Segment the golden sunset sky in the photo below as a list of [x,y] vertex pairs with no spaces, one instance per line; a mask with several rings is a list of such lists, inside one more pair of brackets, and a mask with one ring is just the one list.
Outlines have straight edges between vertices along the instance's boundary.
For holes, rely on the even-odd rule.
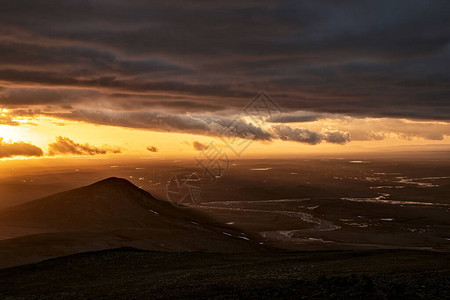
[[[238,2],[210,1],[180,5],[176,0],[162,3],[135,1],[69,1],[64,6],[47,3],[24,3],[13,1],[0,10],[0,160],[12,160],[84,157],[88,158],[191,157],[208,148],[211,142],[230,155],[234,154],[221,138],[236,138],[254,141],[239,157],[279,157],[321,153],[327,154],[416,150],[450,150],[450,105],[448,26],[448,17],[439,3],[381,2],[330,2],[242,1]],[[277,109],[255,121],[248,110],[268,103]]]

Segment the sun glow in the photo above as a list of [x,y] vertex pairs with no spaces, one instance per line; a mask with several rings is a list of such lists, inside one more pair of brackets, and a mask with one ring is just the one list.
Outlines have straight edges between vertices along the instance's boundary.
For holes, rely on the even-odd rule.
[[[202,154],[193,147],[195,141],[208,146],[212,142],[220,146],[224,143],[217,137],[170,132],[157,132],[141,129],[133,129],[116,126],[100,125],[77,121],[71,121],[45,116],[21,117],[11,118],[7,109],[0,109],[0,116],[12,125],[0,125],[0,137],[5,143],[26,142],[41,148],[44,153],[43,157],[48,157],[48,148],[59,136],[68,138],[82,145],[87,144],[99,147],[106,145],[120,149],[121,154],[109,154],[103,157],[143,157],[147,158],[190,157],[195,157]],[[318,132],[325,130],[338,129],[350,132],[352,136],[352,141],[344,146],[325,142],[315,145],[311,145],[274,139],[270,142],[254,142],[244,153],[245,158],[268,156],[301,155],[311,153],[337,153],[361,151],[375,151],[379,147],[387,147],[408,145],[445,144],[450,144],[450,137],[446,135],[449,123],[442,124],[434,123],[429,125],[427,130],[417,127],[421,124],[394,119],[361,119],[349,118],[344,121],[337,119],[326,119],[310,122],[294,124],[297,128],[303,128]],[[381,132],[383,139],[377,140],[364,135],[365,132]],[[147,147],[156,147],[157,151],[150,152]],[[265,130],[270,130],[271,124],[266,124]],[[395,128],[396,132],[389,132],[389,128]],[[423,137],[432,137],[432,141]],[[421,131],[421,135],[413,134]],[[223,146],[224,150],[230,150]]]
[[2,138],[6,142],[10,141],[14,142],[23,141],[25,136],[24,132],[24,128],[22,128],[18,126],[0,125],[0,138]]

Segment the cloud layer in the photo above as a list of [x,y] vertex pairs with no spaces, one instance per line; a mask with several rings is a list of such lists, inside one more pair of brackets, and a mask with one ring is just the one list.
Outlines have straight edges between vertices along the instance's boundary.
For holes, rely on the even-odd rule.
[[36,146],[29,143],[22,142],[6,143],[3,140],[3,138],[0,138],[0,158],[8,158],[16,156],[24,156],[31,157],[33,156],[38,157],[43,156],[44,153],[43,153],[42,149]]
[[209,146],[200,142],[196,141],[195,140],[192,144],[194,149],[197,151],[203,151],[208,149],[209,147]]
[[105,111],[87,111],[85,110],[51,115],[60,118],[71,120],[81,120],[87,122],[96,124],[117,126],[152,130],[153,131],[186,133],[218,137],[226,137],[247,139],[270,142],[274,139],[278,139],[310,144],[312,145],[317,144],[323,141],[340,144],[344,144],[350,141],[350,136],[348,132],[332,131],[321,133],[314,132],[304,129],[294,128],[287,125],[258,126],[241,118],[237,117],[235,119],[224,117],[205,115],[192,115],[170,114],[162,112],[127,112]]
[[155,153],[159,151],[159,149],[154,146],[148,146],[146,149],[150,152],[151,152]]
[[[110,1],[68,0],[46,0],[35,2],[18,0],[3,3],[0,12],[0,83],[0,105],[16,109],[40,109],[46,112],[81,110],[149,111],[154,110],[222,115],[240,110],[259,90],[264,89],[286,110],[303,110],[319,113],[338,113],[357,116],[396,117],[435,120],[450,120],[450,68],[448,0],[414,1],[405,0],[357,1],[259,1],[253,0],[231,1],[191,1],[187,4],[176,0],[157,1],[119,0]],[[273,122],[293,122],[294,117],[286,116]],[[308,115],[301,119],[313,121],[315,115]]]
[[348,132],[334,131],[328,131],[323,133],[319,133],[315,132],[305,129],[298,128],[294,128],[284,125],[271,126],[271,128],[275,136],[281,140],[299,142],[313,145],[321,143],[323,140],[330,143],[343,144],[350,142],[350,135]]
[[48,145],[48,153],[50,156],[59,155],[104,155],[110,153],[116,154],[121,153],[120,149],[107,146],[99,147],[93,146],[89,144],[79,144],[68,138],[60,136],[56,138],[56,142],[52,143]]

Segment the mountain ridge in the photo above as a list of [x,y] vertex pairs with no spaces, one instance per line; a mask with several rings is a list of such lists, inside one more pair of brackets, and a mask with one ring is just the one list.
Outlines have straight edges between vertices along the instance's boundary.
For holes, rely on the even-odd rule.
[[[189,218],[210,220],[206,216],[189,209],[182,209],[169,202],[157,199],[148,192],[137,187],[124,178],[111,177],[89,185],[44,197],[22,204],[0,210],[0,225],[15,224],[39,223],[41,225],[29,224],[37,227],[54,228],[60,230],[79,230],[80,226],[85,229],[104,228],[110,222],[126,222],[120,227],[147,227],[155,222],[159,224],[158,216],[165,216],[171,218],[191,219]],[[113,226],[118,227],[119,223]]]
[[203,213],[190,208],[180,208],[169,202],[157,199],[147,192],[137,187],[126,179],[111,177],[86,186],[59,193],[0,210],[0,267],[11,266],[74,253],[107,249],[114,247],[130,246],[148,250],[169,251],[244,252],[253,251],[260,246],[249,239],[242,231],[215,220]]

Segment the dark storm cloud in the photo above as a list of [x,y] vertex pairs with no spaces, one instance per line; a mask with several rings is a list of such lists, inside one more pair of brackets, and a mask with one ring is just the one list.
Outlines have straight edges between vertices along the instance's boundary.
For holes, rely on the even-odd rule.
[[35,157],[43,156],[43,152],[42,149],[34,145],[27,143],[23,142],[5,143],[3,139],[3,138],[0,137],[0,158],[8,158],[16,156],[37,156]]
[[[118,126],[165,132],[172,132],[187,133],[211,136],[225,136],[232,135],[237,137],[246,138],[249,136],[256,140],[263,140],[270,141],[272,135],[263,129],[240,119],[235,119],[224,117],[204,115],[170,114],[161,111],[143,112],[119,112],[111,110],[92,111],[88,110],[76,110],[69,113],[55,113],[47,115],[69,120],[78,120],[96,124]],[[228,128],[232,123],[240,128],[241,131],[237,132],[230,131]]]
[[200,142],[196,141],[195,140],[192,144],[194,149],[197,151],[201,151],[206,150],[210,147],[209,146]]
[[351,139],[350,137],[350,133],[346,132],[339,131],[335,130],[337,131],[328,131],[324,133],[324,140],[325,140],[330,143],[343,144],[349,143]]
[[336,131],[328,131],[324,133],[319,133],[315,132],[305,129],[297,128],[293,128],[289,126],[283,125],[277,125],[270,128],[273,130],[275,136],[280,139],[286,141],[292,141],[314,145],[325,141],[329,143],[344,144],[350,142],[350,135],[348,132]]
[[45,88],[35,88],[22,87],[18,88],[8,88],[0,89],[0,101],[1,107],[13,109],[12,114],[19,115],[25,111],[29,111],[30,109],[19,109],[26,107],[33,107],[31,111],[36,111],[42,112],[43,106],[48,113],[55,110],[71,110],[75,107],[88,106],[92,108],[103,109],[130,110],[134,110],[139,109],[143,110],[150,109],[169,109],[175,112],[198,111],[220,111],[226,108],[222,104],[200,98],[194,99],[188,96],[177,96],[158,94],[154,95],[135,93],[131,94],[109,93],[102,91],[95,91],[91,89]]
[[284,125],[277,126],[273,126],[274,133],[282,140],[289,141],[295,141],[314,145],[315,144],[319,144],[323,139],[322,135],[318,133],[305,129],[292,128],[288,126]]
[[[151,130],[153,131],[168,132],[187,133],[217,137],[251,139],[257,141],[269,142],[274,139],[278,139],[310,144],[318,144],[324,141],[332,143],[344,144],[350,141],[350,136],[348,132],[334,131],[322,133],[313,132],[306,129],[293,128],[286,125],[280,125],[272,126],[266,129],[255,125],[239,118],[232,119],[227,117],[212,116],[204,115],[192,115],[170,114],[163,112],[135,112],[97,111],[78,110],[68,113],[56,113],[47,115],[69,120],[80,120],[86,122],[103,125],[108,125]],[[193,143],[194,148],[197,146]]]
[[[285,110],[306,110],[319,113],[339,113],[360,116],[393,117],[450,120],[450,72],[448,66],[450,62],[448,0],[414,1],[405,0],[357,1],[260,1],[252,0],[230,1],[124,1],[53,0],[33,1],[18,0],[1,2],[0,19],[0,79],[10,86],[45,87],[56,91],[36,92],[33,98],[16,93],[0,99],[10,106],[55,105],[79,104],[88,110],[100,100],[104,107],[119,110],[136,110],[154,106],[157,94],[166,97],[155,106],[165,109],[195,112],[238,110],[261,89],[267,90]],[[60,89],[72,90],[76,88],[90,91],[61,93]],[[297,122],[293,116],[279,122]],[[315,119],[311,115],[303,121]]]
[[148,146],[146,149],[151,152],[154,152],[155,153],[159,151],[159,149],[154,146]]
[[306,122],[312,122],[326,117],[325,115],[316,113],[304,112],[298,112],[294,113],[286,113],[275,115],[270,117],[265,120],[266,122],[277,123],[285,123]]
[[0,103],[5,107],[26,107],[32,105],[57,105],[60,107],[70,107],[70,104],[84,101],[88,98],[98,98],[99,93],[94,91],[71,89],[60,89],[38,88],[8,88],[1,91],[0,89]]
[[104,155],[110,153],[115,153],[113,154],[121,153],[121,150],[117,148],[113,148],[108,146],[99,147],[93,146],[89,144],[79,144],[68,138],[59,136],[54,143],[49,144],[48,148],[49,148],[48,154],[51,156],[58,155]]
[[111,51],[105,51],[92,47],[88,47],[79,45],[69,46],[47,46],[32,44],[25,44],[18,42],[0,41],[0,64],[4,66],[13,66],[18,64],[36,67],[44,67],[56,72],[61,65],[71,66],[69,74],[81,76],[90,76],[108,73],[122,75],[141,75],[147,73],[154,73],[175,72],[182,74],[190,70],[167,62],[160,58],[141,59],[137,58],[133,59],[119,59],[116,54]]

